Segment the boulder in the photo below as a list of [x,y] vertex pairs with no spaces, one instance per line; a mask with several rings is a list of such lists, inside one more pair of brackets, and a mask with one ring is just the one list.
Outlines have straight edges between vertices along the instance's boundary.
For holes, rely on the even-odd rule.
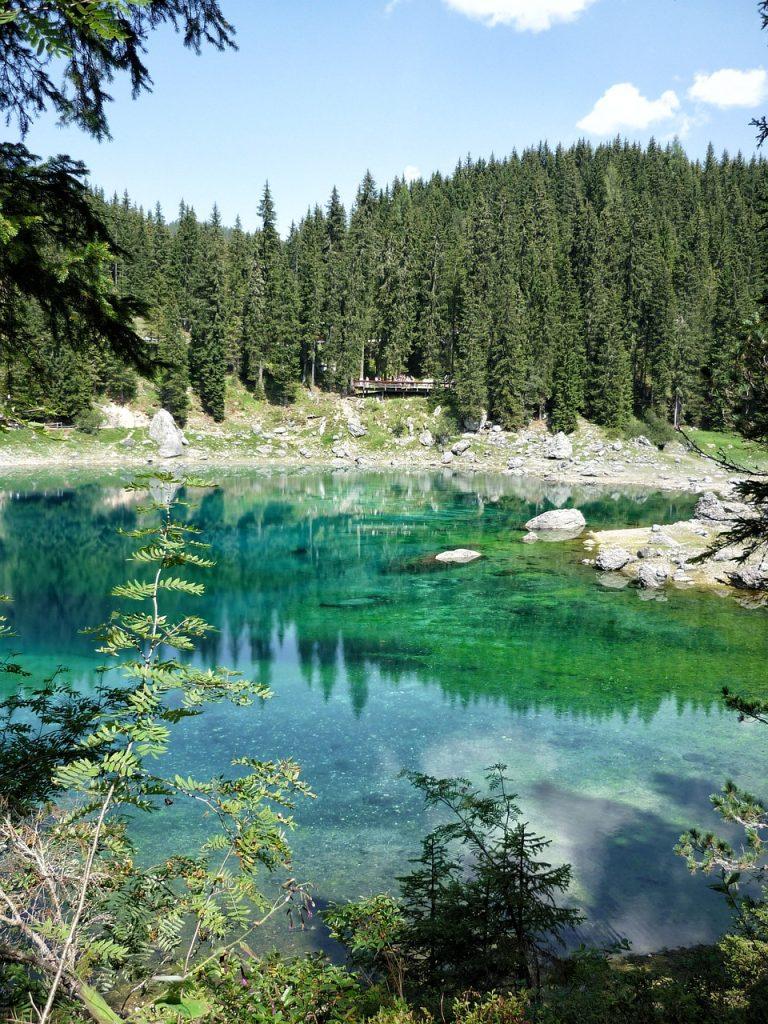
[[729,580],[732,585],[740,589],[763,591],[768,590],[768,563],[759,564],[754,564],[742,565],[729,575]]
[[657,589],[663,586],[670,576],[670,567],[664,563],[645,563],[638,569],[637,579],[639,586],[645,589]]
[[603,548],[599,553],[595,563],[598,569],[605,571],[617,571],[622,569],[629,563],[634,560],[634,556],[625,549],[619,547]]
[[110,428],[133,429],[148,426],[149,418],[142,412],[134,412],[127,407],[114,403],[108,403],[98,408],[103,416],[103,426]]
[[537,534],[533,532],[528,532],[522,539],[523,543],[533,543],[537,542],[539,538]]
[[520,469],[524,464],[523,458],[519,456],[515,456],[509,460],[508,465],[508,469]]
[[467,439],[461,439],[453,445],[451,450],[453,455],[460,456],[464,454],[470,447],[472,443]]
[[621,440],[615,440],[611,446],[614,451],[623,451],[623,444]]
[[347,428],[351,436],[357,438],[365,436],[367,433],[367,429],[361,422],[354,420],[347,423]]
[[448,465],[452,463],[454,457],[451,451],[445,451],[442,455],[441,461],[443,465]]
[[664,444],[662,450],[666,454],[680,456],[685,455],[688,450],[684,444],[676,440],[669,441]]
[[582,513],[577,509],[556,509],[541,514],[528,521],[525,525],[527,530],[535,532],[540,531],[573,532],[579,533],[586,527],[586,521]]
[[655,448],[655,446],[647,437],[643,435],[639,435],[633,439],[633,443],[636,447],[643,448]]
[[426,448],[430,448],[434,446],[435,442],[434,436],[432,434],[427,428],[419,434],[419,443]]
[[154,416],[149,427],[149,436],[158,446],[158,455],[162,458],[174,458],[182,455],[184,446],[187,442],[182,432],[176,424],[173,417],[167,410],[161,409]]
[[570,440],[565,433],[559,432],[548,441],[546,448],[545,455],[547,459],[560,460],[572,458],[573,452],[573,446]]
[[479,417],[465,417],[463,421],[464,429],[469,432],[476,433],[483,430],[487,422],[487,412],[483,410]]
[[480,552],[474,550],[462,548],[443,552],[435,556],[436,561],[443,563],[456,564],[466,564],[476,560],[482,557]]
[[728,512],[723,504],[713,492],[706,492],[698,501],[694,511],[694,516],[698,519],[718,522],[727,521],[730,517]]

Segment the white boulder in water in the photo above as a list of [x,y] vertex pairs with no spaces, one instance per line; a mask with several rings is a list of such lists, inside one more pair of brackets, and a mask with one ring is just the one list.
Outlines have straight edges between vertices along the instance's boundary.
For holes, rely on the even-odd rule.
[[605,571],[618,571],[634,560],[633,555],[623,548],[619,547],[603,548],[598,555],[595,563],[598,569]]
[[480,552],[474,550],[461,548],[442,552],[435,556],[438,562],[454,564],[466,564],[476,560],[482,557]]
[[586,521],[582,513],[577,509],[556,509],[541,514],[528,521],[525,525],[528,531],[537,532],[544,532],[548,531],[574,533],[582,532],[586,525]]

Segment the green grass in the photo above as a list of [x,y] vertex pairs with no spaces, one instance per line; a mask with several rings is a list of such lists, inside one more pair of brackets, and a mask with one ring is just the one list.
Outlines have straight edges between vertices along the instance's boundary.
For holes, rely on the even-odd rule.
[[697,428],[687,428],[686,432],[691,438],[705,453],[715,456],[721,454],[729,461],[746,469],[768,470],[768,447],[756,443],[748,440],[736,433],[730,432],[705,430]]

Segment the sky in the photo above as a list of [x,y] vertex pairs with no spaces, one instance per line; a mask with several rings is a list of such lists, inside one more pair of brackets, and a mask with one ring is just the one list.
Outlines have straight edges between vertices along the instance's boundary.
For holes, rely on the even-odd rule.
[[678,138],[693,157],[703,156],[710,140],[718,151],[753,153],[756,145],[750,119],[768,110],[768,33],[761,33],[756,0],[220,0],[223,11],[236,26],[239,51],[190,53],[169,30],[152,35],[148,59],[154,90],[132,101],[124,82],[114,82],[110,119],[112,140],[100,144],[46,116],[30,130],[26,145],[41,157],[64,151],[88,164],[93,184],[111,192],[127,190],[136,203],[147,207],[159,202],[172,220],[182,198],[205,218],[216,201],[227,224],[239,214],[246,228],[258,226],[257,205],[266,179],[270,183],[283,232],[314,203],[325,204],[334,184],[349,205],[367,168],[381,186],[400,175],[409,179],[452,170],[459,158],[499,156],[542,142],[570,144],[583,136],[596,143],[619,134],[642,141]]

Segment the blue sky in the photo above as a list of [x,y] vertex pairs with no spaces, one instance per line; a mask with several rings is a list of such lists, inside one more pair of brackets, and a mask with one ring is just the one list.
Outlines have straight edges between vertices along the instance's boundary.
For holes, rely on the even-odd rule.
[[283,230],[311,204],[325,201],[335,183],[348,203],[367,167],[381,184],[407,171],[408,176],[451,170],[460,156],[502,155],[543,140],[568,144],[583,135],[596,142],[619,133],[636,139],[680,137],[691,155],[702,155],[710,139],[717,149],[755,151],[751,117],[768,110],[768,34],[762,34],[754,0],[220,0],[237,29],[240,51],[193,56],[167,31],[152,38],[149,57],[155,91],[132,102],[123,83],[114,83],[111,117],[113,140],[99,144],[46,118],[33,127],[26,142],[35,153],[69,152],[90,166],[93,182],[109,191],[125,189],[145,207],[159,200],[171,219],[182,196],[204,217],[216,200],[227,223],[239,213],[248,228],[257,225],[256,207],[265,178],[270,180]]

